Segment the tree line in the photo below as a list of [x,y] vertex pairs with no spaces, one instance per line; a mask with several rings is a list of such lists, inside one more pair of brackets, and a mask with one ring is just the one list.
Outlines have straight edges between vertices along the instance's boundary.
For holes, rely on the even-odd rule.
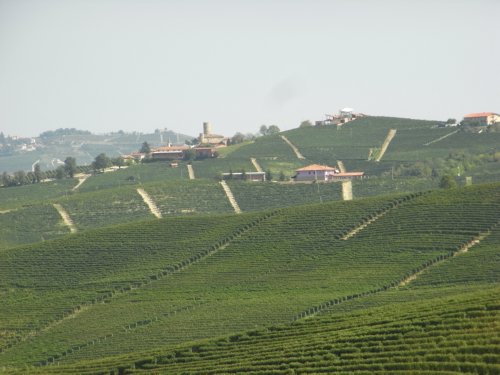
[[92,172],[97,173],[102,172],[107,168],[114,166],[122,167],[126,164],[122,157],[112,158],[108,157],[105,153],[100,153],[90,165],[86,165],[78,166],[75,158],[69,156],[64,160],[63,164],[52,170],[42,171],[40,166],[37,162],[34,167],[33,170],[28,172],[21,170],[15,172],[11,174],[4,171],[1,177],[0,183],[2,187],[9,187],[27,185],[39,183],[51,179],[57,179],[74,178],[75,174]]

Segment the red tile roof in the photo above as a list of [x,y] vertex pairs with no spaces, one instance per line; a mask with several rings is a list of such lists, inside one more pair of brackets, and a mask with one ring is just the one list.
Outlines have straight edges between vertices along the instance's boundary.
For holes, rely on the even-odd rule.
[[313,164],[296,170],[297,172],[304,171],[333,171],[337,168],[333,167],[330,167],[325,165]]
[[479,113],[473,113],[465,115],[464,118],[472,118],[487,117],[493,115],[498,115],[498,114],[491,112],[483,112]]

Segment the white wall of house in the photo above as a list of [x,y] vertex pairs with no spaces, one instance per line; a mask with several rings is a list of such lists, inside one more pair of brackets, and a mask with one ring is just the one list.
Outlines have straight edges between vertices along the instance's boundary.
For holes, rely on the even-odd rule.
[[319,171],[297,171],[297,173],[295,179],[297,181],[312,181],[316,180],[320,181],[324,181],[328,180],[328,176],[333,175],[335,171],[326,171],[323,170]]

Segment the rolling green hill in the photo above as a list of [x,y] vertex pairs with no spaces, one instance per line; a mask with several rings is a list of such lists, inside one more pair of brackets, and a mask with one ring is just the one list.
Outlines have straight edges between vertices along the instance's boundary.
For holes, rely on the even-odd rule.
[[[0,249],[66,235],[68,229],[54,210],[47,208],[47,204],[58,203],[65,209],[79,231],[149,218],[153,214],[137,192],[138,187],[149,193],[163,216],[232,212],[232,208],[215,178],[224,172],[256,171],[252,158],[264,171],[270,171],[274,180],[291,177],[297,168],[307,164],[320,163],[335,165],[341,159],[348,171],[365,170],[367,179],[352,181],[353,199],[397,193],[411,193],[438,188],[441,174],[453,174],[461,187],[466,184],[465,177],[472,177],[472,183],[500,181],[500,165],[496,148],[500,141],[498,133],[467,133],[457,129],[436,127],[437,122],[386,117],[365,117],[346,124],[341,127],[330,126],[298,128],[274,135],[261,137],[252,142],[232,146],[222,151],[220,158],[192,162],[195,180],[189,180],[187,164],[182,161],[178,168],[171,168],[168,162],[157,162],[131,166],[114,172],[92,175],[74,190],[77,180],[69,179],[24,186],[0,189],[0,217],[5,235],[0,236]],[[243,212],[343,199],[341,184],[306,185],[274,183],[242,183],[230,181],[234,196]],[[390,129],[396,128],[397,132],[380,162],[373,161]],[[300,160],[281,135],[291,141],[306,158]],[[47,214],[46,222],[39,221],[41,211]]]
[[[224,373],[459,374],[500,374],[499,314],[500,248],[500,182],[478,185],[478,181],[499,181],[498,133],[474,134],[436,126],[436,122],[371,116],[344,125],[295,129],[223,150],[220,158],[192,162],[195,179],[190,181],[186,162],[173,169],[168,162],[147,163],[89,177],[76,189],[76,178],[0,189],[0,373]],[[223,172],[255,171],[256,164],[275,175],[291,176],[298,167],[314,163],[336,165],[340,159],[349,171],[364,170],[368,177],[351,183],[355,201],[342,201],[342,183],[247,182],[231,180],[226,182],[243,213],[237,216],[217,178]],[[442,173],[458,174],[459,189],[437,189]],[[397,131],[380,161],[375,161],[391,128]],[[466,176],[472,176],[473,186],[464,187]],[[305,158],[300,158],[287,141],[291,142]],[[63,218],[71,220],[72,226],[65,225]]]
[[85,232],[62,239],[0,251],[1,337],[0,365],[8,372],[27,371],[78,373],[117,370],[175,373],[240,372],[270,373],[315,372],[401,373],[410,371],[492,373],[498,370],[498,313],[500,185],[492,184],[459,189],[365,199],[351,202],[334,202],[240,215],[194,216],[145,221]]

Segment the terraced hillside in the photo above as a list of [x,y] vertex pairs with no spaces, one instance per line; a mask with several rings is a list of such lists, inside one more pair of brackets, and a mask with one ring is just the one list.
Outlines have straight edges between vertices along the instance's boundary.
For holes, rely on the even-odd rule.
[[[500,143],[500,133],[468,133],[458,129],[437,127],[439,122],[387,117],[366,117],[348,123],[339,128],[332,126],[301,128],[283,132],[298,148],[308,161],[324,164],[335,165],[337,160],[343,160],[348,170],[362,170],[373,176],[377,176],[404,162],[431,161],[437,158],[446,158],[450,153],[489,154],[495,151]],[[397,131],[380,162],[374,162],[390,129]],[[496,164],[495,170],[500,169]]]
[[[498,247],[498,224],[500,220],[500,185],[494,184],[455,190],[345,202],[335,202],[253,214],[165,219],[99,230],[0,253],[0,284],[3,303],[0,309],[2,340],[1,364],[14,372],[19,366],[36,365],[42,371],[64,371],[83,372],[83,368],[111,368],[141,366],[168,372],[207,372],[240,371],[329,371],[390,371],[407,370],[412,358],[421,358],[419,370],[440,370],[459,371],[456,366],[475,362],[470,371],[493,371],[497,343],[489,333],[496,315],[494,292],[481,288],[485,283],[498,283],[498,267],[490,266],[487,278],[477,281],[477,290],[459,280],[448,286],[445,301],[439,288],[428,288],[429,284],[398,286],[445,268],[447,263],[463,259],[478,249],[485,254],[473,261],[473,266],[487,259]],[[400,350],[401,368],[370,354]],[[431,342],[436,351],[422,353],[418,342]],[[487,311],[473,316],[478,319],[472,326],[463,311]],[[459,348],[475,346],[475,341],[487,348],[472,352]],[[446,330],[463,330],[462,338],[453,338]],[[438,344],[447,342],[454,351],[442,352]],[[417,295],[426,304],[410,303]],[[268,345],[267,356],[256,352]],[[441,318],[449,320],[438,326],[434,322]],[[100,365],[86,361],[102,358]],[[221,335],[227,338],[210,342]],[[406,326],[420,320],[425,323]],[[230,358],[240,352],[241,358]]]
[[63,236],[69,233],[69,229],[63,224],[60,216],[54,207],[48,204],[40,204],[14,209],[0,214],[0,250],[24,244],[39,242]]

